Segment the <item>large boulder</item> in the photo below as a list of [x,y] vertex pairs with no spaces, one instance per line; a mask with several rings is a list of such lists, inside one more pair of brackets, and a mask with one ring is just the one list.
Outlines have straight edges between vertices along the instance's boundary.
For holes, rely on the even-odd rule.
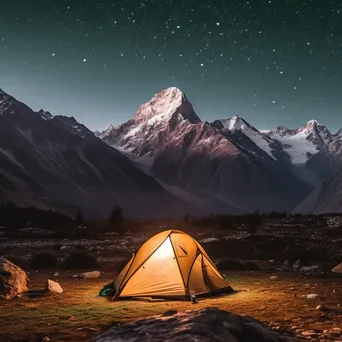
[[0,299],[8,300],[12,299],[18,295],[27,291],[28,291],[28,278],[26,273],[20,268],[8,260],[0,257]]
[[207,308],[199,311],[188,311],[181,313],[171,311],[162,315],[156,316],[131,323],[111,328],[93,339],[94,342],[109,342],[130,341],[149,342],[147,341],[162,342],[177,341],[192,342],[196,341],[207,342],[212,341],[221,342],[280,342],[291,341],[290,339],[273,332],[261,323],[251,318],[239,316],[216,308]]

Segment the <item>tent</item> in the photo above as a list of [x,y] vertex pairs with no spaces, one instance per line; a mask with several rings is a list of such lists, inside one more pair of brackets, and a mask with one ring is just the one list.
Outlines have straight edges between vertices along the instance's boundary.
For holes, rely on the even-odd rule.
[[144,243],[132,257],[113,282],[115,291],[114,299],[132,297],[149,297],[162,298],[189,299],[192,295],[201,296],[207,296],[224,293],[232,292],[230,285],[226,282],[213,262],[201,245],[191,236],[179,230],[167,230],[157,234]]

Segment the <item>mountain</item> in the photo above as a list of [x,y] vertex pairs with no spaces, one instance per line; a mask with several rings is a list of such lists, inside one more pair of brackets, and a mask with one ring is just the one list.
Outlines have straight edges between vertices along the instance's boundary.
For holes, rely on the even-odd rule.
[[327,145],[333,141],[333,136],[326,127],[315,120],[311,120],[298,129],[289,129],[283,126],[278,127],[265,134],[269,138],[279,142],[282,147],[284,152],[288,154],[293,164],[302,165],[306,163],[312,156],[325,149]]
[[321,151],[315,155],[307,162],[306,167],[316,173],[320,177],[321,181],[311,195],[295,208],[295,212],[315,213],[318,214],[329,212],[338,212],[342,213],[342,135],[338,134],[333,141],[329,144],[325,150]]
[[116,150],[110,147],[97,137],[87,128],[72,117],[54,116],[50,113],[43,110],[36,112],[6,93],[0,89],[0,191],[2,200],[10,200],[26,205],[34,205],[44,208],[55,208],[74,214],[78,208],[82,210],[87,217],[106,217],[115,204],[121,205],[125,215],[133,217],[151,217],[171,215],[175,214],[182,215],[191,208],[167,191],[151,177],[136,168],[129,159]]
[[143,104],[132,119],[118,127],[110,126],[98,136],[109,145],[121,151],[131,158],[142,170],[155,178],[168,190],[188,202],[194,203],[210,210],[236,213],[249,212],[258,209],[262,211],[280,210],[285,211],[290,210],[304,199],[310,192],[310,187],[292,172],[292,166],[289,162],[290,156],[283,152],[281,143],[275,139],[263,134],[242,119],[236,116],[227,120],[218,120],[212,123],[202,122],[183,92],[176,88],[169,88],[157,94],[149,101]]
[[316,214],[331,213],[342,213],[342,167],[334,174],[316,188],[309,197],[305,199],[302,203],[295,208],[294,213],[312,213]]

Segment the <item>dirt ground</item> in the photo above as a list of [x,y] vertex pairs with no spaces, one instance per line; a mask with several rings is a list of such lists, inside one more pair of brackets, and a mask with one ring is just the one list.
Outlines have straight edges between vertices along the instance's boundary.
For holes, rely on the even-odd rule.
[[[69,272],[61,271],[61,275],[56,277],[48,273],[30,273],[31,289],[41,289],[48,278],[58,281],[65,290],[64,294],[39,297],[26,296],[9,302],[0,302],[0,341],[41,341],[46,335],[52,341],[84,341],[97,334],[110,326],[132,321],[171,310],[183,311],[188,310],[195,310],[210,306],[220,308],[237,314],[250,316],[261,321],[282,333],[307,339],[302,333],[312,330],[309,340],[316,337],[321,341],[342,340],[341,324],[342,320],[342,278],[319,279],[299,276],[286,273],[270,273],[254,271],[250,272],[226,272],[225,275],[237,293],[214,298],[201,300],[196,304],[178,301],[119,301],[113,302],[103,297],[98,297],[98,291],[115,277],[116,273],[102,272],[100,279],[94,280],[83,280],[72,277],[79,272]],[[306,299],[307,294],[318,294],[318,299]],[[319,305],[323,305],[328,309],[324,312],[315,309]],[[277,279],[270,279],[275,275]]]
[[[111,326],[174,310],[180,311],[197,310],[208,306],[217,307],[241,315],[251,316],[283,334],[309,341],[342,341],[342,278],[331,273],[331,268],[342,261],[342,218],[330,218],[324,226],[313,226],[307,219],[297,220],[267,220],[252,237],[245,229],[223,229],[212,227],[197,227],[179,222],[162,223],[156,222],[151,223],[139,222],[128,226],[124,234],[104,233],[89,234],[86,230],[78,230],[75,238],[52,235],[45,236],[46,231],[25,228],[16,232],[2,230],[0,237],[0,254],[16,263],[27,271],[30,279],[30,289],[43,289],[47,279],[58,281],[64,289],[64,294],[45,296],[26,296],[6,302],[0,302],[0,341],[42,341],[45,336],[52,341],[85,341]],[[100,289],[114,279],[123,266],[142,243],[157,232],[171,227],[191,233],[202,244],[236,292],[230,295],[200,300],[198,304],[176,301],[111,301],[98,295]],[[102,266],[100,279],[84,280],[72,277],[84,271],[93,271],[93,267],[82,270],[69,271],[61,267],[66,257],[75,249],[80,249],[92,254]],[[36,252],[48,252],[57,258],[57,264],[45,270],[33,268],[29,261]],[[300,271],[301,267],[317,265],[322,269],[321,276],[304,276]],[[308,294],[317,294],[317,299],[306,299]],[[299,260],[301,265],[296,271],[294,267]]]

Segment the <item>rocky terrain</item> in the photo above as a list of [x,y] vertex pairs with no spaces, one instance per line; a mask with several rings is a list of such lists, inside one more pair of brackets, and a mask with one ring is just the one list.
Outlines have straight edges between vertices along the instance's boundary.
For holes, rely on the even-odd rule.
[[[219,227],[215,225],[202,226],[176,221],[125,222],[125,233],[107,232],[87,232],[79,227],[79,239],[71,239],[45,232],[41,229],[18,230],[15,236],[3,229],[0,239],[0,254],[26,271],[30,280],[28,284],[29,292],[25,292],[18,298],[0,302],[1,309],[0,322],[3,341],[40,341],[46,337],[53,341],[68,340],[81,341],[94,337],[107,329],[155,315],[161,315],[173,309],[175,325],[184,311],[215,307],[239,315],[252,317],[283,336],[310,341],[342,341],[341,321],[342,317],[342,279],[340,275],[342,256],[342,242],[341,237],[342,219],[337,216],[329,216],[319,221],[311,217],[264,219],[262,224],[252,236],[248,227]],[[113,280],[132,254],[145,241],[157,232],[170,227],[183,230],[194,235],[214,260],[226,279],[237,292],[232,295],[200,300],[195,304],[188,302],[148,301],[124,301],[112,302],[98,295],[101,288]],[[202,319],[195,313],[188,319],[196,321]],[[118,330],[118,336],[127,330],[123,327]],[[222,316],[218,313],[217,320],[221,322]],[[37,237],[37,231],[41,231],[41,235]],[[242,326],[245,318],[241,318]],[[158,319],[154,322],[158,327]],[[71,263],[71,254],[74,258]]]

